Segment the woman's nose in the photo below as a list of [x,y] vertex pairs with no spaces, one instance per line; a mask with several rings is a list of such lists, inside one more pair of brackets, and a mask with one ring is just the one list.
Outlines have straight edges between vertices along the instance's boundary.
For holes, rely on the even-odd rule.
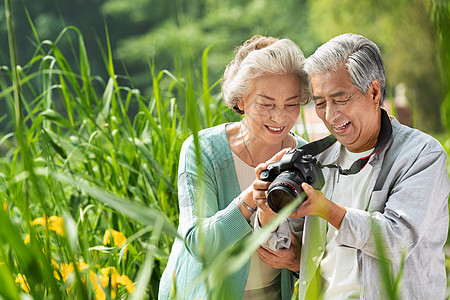
[[275,106],[271,111],[270,119],[276,123],[278,124],[282,122],[284,118],[284,113],[282,108]]

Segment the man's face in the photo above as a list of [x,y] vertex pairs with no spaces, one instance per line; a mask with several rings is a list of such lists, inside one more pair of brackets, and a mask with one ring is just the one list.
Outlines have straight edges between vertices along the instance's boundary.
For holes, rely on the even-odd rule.
[[337,139],[342,144],[350,151],[355,153],[366,151],[375,147],[380,129],[380,120],[381,116],[380,105],[380,86],[378,80],[372,82],[366,94],[361,93],[351,82],[350,76],[346,68],[344,67],[336,71],[326,72],[312,75],[313,98],[317,115],[321,119],[328,129]]

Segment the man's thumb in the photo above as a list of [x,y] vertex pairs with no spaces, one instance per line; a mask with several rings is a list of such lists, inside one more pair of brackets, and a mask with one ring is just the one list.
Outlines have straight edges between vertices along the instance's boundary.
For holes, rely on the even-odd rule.
[[303,190],[307,193],[308,193],[313,190],[313,189],[314,188],[305,182],[303,182],[302,185]]

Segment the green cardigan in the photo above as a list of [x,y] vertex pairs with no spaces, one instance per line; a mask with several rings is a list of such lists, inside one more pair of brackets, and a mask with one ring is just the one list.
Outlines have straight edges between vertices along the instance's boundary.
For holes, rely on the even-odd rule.
[[[237,243],[251,233],[252,229],[243,216],[233,200],[241,193],[225,129],[226,123],[200,131],[199,135],[202,165],[203,169],[199,178],[199,166],[195,152],[195,148],[192,136],[185,141],[181,149],[178,176],[178,194],[180,214],[178,231],[180,236],[185,239],[175,239],[166,269],[161,278],[158,299],[169,299],[176,290],[176,299],[242,299],[246,284],[250,266],[250,260],[237,272],[225,278],[211,291],[205,281],[193,283],[198,278],[204,267],[211,263],[227,246]],[[296,279],[289,270],[283,269],[282,274],[282,299],[290,299]],[[304,140],[296,136],[298,146],[305,144]],[[199,242],[200,232],[203,237],[204,247]],[[198,188],[198,179],[202,181],[202,187]],[[202,203],[200,208],[197,203]],[[176,286],[174,291],[174,282]]]

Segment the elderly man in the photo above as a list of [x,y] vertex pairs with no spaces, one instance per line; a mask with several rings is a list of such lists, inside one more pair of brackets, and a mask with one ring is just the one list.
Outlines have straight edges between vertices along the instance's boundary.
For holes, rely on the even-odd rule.
[[[385,95],[385,70],[379,49],[373,42],[359,35],[345,34],[332,39],[320,47],[307,61],[306,68],[312,79],[313,96],[316,112],[332,135],[317,143],[319,151],[313,155],[323,164],[337,168],[324,168],[325,185],[320,192],[304,182],[301,186],[308,197],[291,216],[305,218],[299,278],[300,282],[300,299],[381,299],[386,299],[388,294],[397,293],[401,299],[444,299],[446,290],[445,256],[443,249],[448,230],[448,198],[450,186],[446,165],[447,155],[437,140],[426,134],[402,125],[381,108]],[[260,256],[269,264],[274,264],[274,254],[259,250]],[[261,191],[267,188],[267,183],[259,182]],[[398,289],[394,288],[394,280],[400,279]]]

